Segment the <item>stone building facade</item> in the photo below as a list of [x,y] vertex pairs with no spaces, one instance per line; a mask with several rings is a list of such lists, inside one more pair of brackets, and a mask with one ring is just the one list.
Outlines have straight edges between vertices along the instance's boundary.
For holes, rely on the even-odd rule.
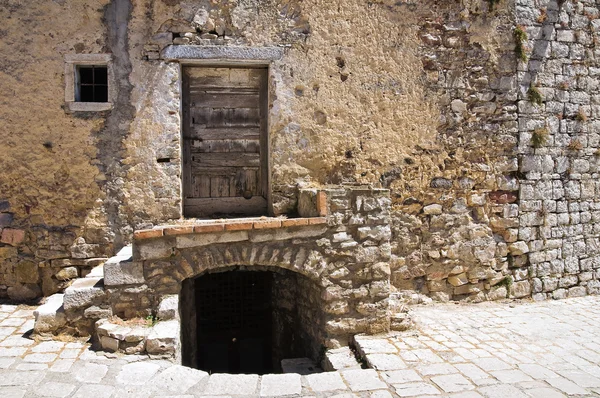
[[[361,206],[343,209],[344,201],[328,195],[327,228],[317,237],[291,237],[286,250],[314,250],[329,267],[348,270],[352,288],[358,288],[361,273],[384,263],[368,282],[389,284],[387,292],[417,292],[439,300],[495,300],[509,297],[543,299],[599,293],[598,270],[600,266],[599,99],[600,54],[597,50],[600,9],[594,0],[324,1],[267,0],[156,0],[32,1],[4,0],[0,8],[1,90],[4,100],[0,105],[2,172],[0,179],[0,296],[23,301],[57,293],[132,242],[141,278],[127,287],[132,300],[111,304],[111,310],[125,317],[157,308],[160,295],[178,293],[182,281],[181,260],[227,249],[217,240],[206,248],[173,252],[175,238],[159,237],[170,258],[144,256],[144,232],[187,227],[196,223],[183,213],[183,165],[186,161],[182,138],[186,94],[183,76],[185,68],[264,68],[267,72],[265,116],[264,166],[267,179],[265,221],[302,214],[301,192],[371,186],[370,191],[389,190],[390,204],[376,238],[359,230],[369,222]],[[91,66],[106,70],[106,98],[93,102],[81,101],[79,68]],[[275,250],[283,243],[273,234],[263,243],[247,237],[237,250]],[[338,268],[334,250],[317,244],[323,238],[365,261],[349,260]],[[255,265],[285,268],[292,265],[283,254],[279,260]],[[244,257],[221,266],[256,264]],[[151,285],[160,278],[175,279],[174,291],[168,283]],[[317,282],[328,298],[329,280]],[[358,312],[360,302],[344,304]],[[376,246],[382,253],[369,255]]]

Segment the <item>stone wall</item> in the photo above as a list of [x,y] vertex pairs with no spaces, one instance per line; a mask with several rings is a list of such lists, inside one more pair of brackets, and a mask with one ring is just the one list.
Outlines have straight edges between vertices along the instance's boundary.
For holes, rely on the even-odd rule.
[[[12,224],[0,226],[25,232],[21,241],[2,242],[0,249],[0,297],[27,299],[52,294],[133,240],[133,231],[172,223],[181,218],[180,93],[180,63],[171,57],[174,48],[229,49],[277,49],[282,57],[269,62],[269,129],[273,216],[298,213],[300,189],[344,183],[363,184],[390,189],[392,202],[390,252],[393,290],[419,292],[440,299],[492,300],[508,297],[563,297],[569,287],[573,295],[596,292],[597,223],[594,180],[598,161],[595,106],[598,6],[589,0],[525,0],[401,1],[241,0],[224,3],[201,0],[134,2],[130,0],[94,0],[81,3],[8,0],[0,10],[3,63],[0,92],[12,100],[0,104],[0,128],[6,138],[0,143],[3,171],[0,181],[1,200],[7,200]],[[111,54],[118,91],[111,111],[70,113],[64,102],[65,57],[80,54]],[[515,50],[515,29],[519,24],[529,36],[522,46],[528,61],[519,63]],[[529,142],[534,131],[547,129],[547,144],[533,149]],[[533,105],[527,99],[531,83],[542,94],[542,105]]]
[[[206,273],[232,270],[269,271],[286,270],[298,276],[296,290],[304,299],[295,301],[295,310],[303,331],[299,335],[304,351],[316,358],[322,347],[337,348],[348,343],[354,334],[383,332],[391,329],[388,302],[390,291],[390,260],[389,191],[364,187],[344,187],[321,191],[309,190],[301,193],[304,210],[318,215],[301,218],[262,218],[225,221],[198,221],[185,224],[137,231],[134,240],[132,257],[126,253],[113,258],[104,264],[104,278],[86,278],[89,283],[79,282],[66,291],[64,309],[67,323],[52,332],[75,331],[80,334],[91,334],[97,321],[114,315],[123,319],[159,317],[159,307],[166,297],[182,294],[182,285]],[[184,301],[190,301],[190,294],[183,291]],[[315,203],[315,210],[308,203]]]
[[516,21],[528,37],[524,42],[527,58],[518,63],[519,105],[519,168],[522,178],[519,196],[519,221],[518,240],[524,243],[522,252],[527,254],[515,257],[522,279],[529,279],[533,299],[560,298],[598,293],[600,289],[597,272],[600,267],[600,186],[598,179],[600,160],[600,119],[599,96],[600,55],[597,46],[599,40],[600,12],[597,2],[586,0],[572,2],[519,0],[516,6]]
[[477,301],[526,296],[519,290],[508,292],[505,285],[511,274],[508,257],[509,247],[515,239],[518,222],[518,165],[515,150],[518,138],[514,44],[512,40],[512,5],[507,2],[471,2],[440,4],[420,22],[418,34],[422,66],[422,75],[428,94],[435,99],[440,113],[435,141],[423,148],[418,147],[395,168],[382,175],[381,182],[390,186],[394,200],[392,250],[392,283],[398,290],[415,290],[439,300],[462,299]]

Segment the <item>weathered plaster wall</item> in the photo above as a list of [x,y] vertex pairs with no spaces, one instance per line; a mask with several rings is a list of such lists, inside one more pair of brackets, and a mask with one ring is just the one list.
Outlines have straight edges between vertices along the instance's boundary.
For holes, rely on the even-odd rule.
[[[91,257],[100,257],[111,252],[111,239],[104,231],[106,220],[100,211],[96,217],[93,210],[101,208],[104,197],[99,184],[103,176],[96,164],[99,134],[104,125],[104,115],[68,115],[62,108],[64,101],[64,55],[83,52],[98,53],[104,51],[106,29],[102,22],[102,9],[108,1],[67,2],[61,1],[25,2],[8,0],[0,2],[0,50],[3,55],[0,65],[0,131],[3,138],[0,145],[2,171],[0,177],[0,198],[9,202],[6,214],[10,214],[13,222],[7,223],[8,215],[0,224],[0,228],[9,227],[17,232],[18,240],[6,236],[0,249],[0,297],[8,295],[13,298],[24,299],[51,293],[62,283],[54,275],[64,269],[58,262],[73,257],[71,246],[78,236],[104,245],[89,253]],[[68,279],[79,272],[76,268],[69,268],[59,279]],[[75,260],[78,265],[85,266],[85,260]]]

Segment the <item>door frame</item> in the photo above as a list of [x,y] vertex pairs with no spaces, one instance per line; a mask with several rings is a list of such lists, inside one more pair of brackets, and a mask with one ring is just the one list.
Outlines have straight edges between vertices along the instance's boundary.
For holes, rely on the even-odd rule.
[[[216,68],[227,67],[250,68],[259,68],[266,69],[266,81],[264,118],[261,119],[265,126],[261,126],[261,131],[264,127],[264,154],[261,153],[261,161],[264,161],[264,166],[261,164],[261,170],[266,178],[266,187],[265,198],[267,202],[267,212],[266,216],[273,216],[272,187],[272,158],[270,155],[271,142],[270,121],[271,98],[270,91],[272,82],[271,67],[271,62],[262,60],[245,60],[241,61],[233,60],[223,60],[179,59],[179,83],[180,101],[179,108],[180,130],[179,134],[180,144],[180,174],[179,178],[180,186],[180,212],[181,218],[187,218],[184,214],[185,203],[183,177],[184,179],[184,147],[183,143],[184,127],[184,85],[183,70],[187,67],[195,67]],[[261,152],[263,148],[261,143]]]

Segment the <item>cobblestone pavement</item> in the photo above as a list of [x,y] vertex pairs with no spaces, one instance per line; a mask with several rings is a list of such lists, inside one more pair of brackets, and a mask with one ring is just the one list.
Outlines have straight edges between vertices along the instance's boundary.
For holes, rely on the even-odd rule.
[[438,304],[413,308],[418,329],[388,337],[358,338],[359,348],[374,369],[351,370],[302,376],[296,374],[274,375],[208,375],[204,372],[177,366],[162,360],[152,360],[139,356],[110,357],[91,351],[87,345],[76,342],[45,341],[37,343],[27,336],[33,325],[32,310],[10,305],[0,305],[0,397],[75,397],[80,398],[139,397],[209,397],[305,396],[347,398],[357,397],[374,398],[434,396],[508,398],[533,397],[548,398],[570,396],[600,397],[600,298],[594,296],[537,303],[486,303],[474,305]]

